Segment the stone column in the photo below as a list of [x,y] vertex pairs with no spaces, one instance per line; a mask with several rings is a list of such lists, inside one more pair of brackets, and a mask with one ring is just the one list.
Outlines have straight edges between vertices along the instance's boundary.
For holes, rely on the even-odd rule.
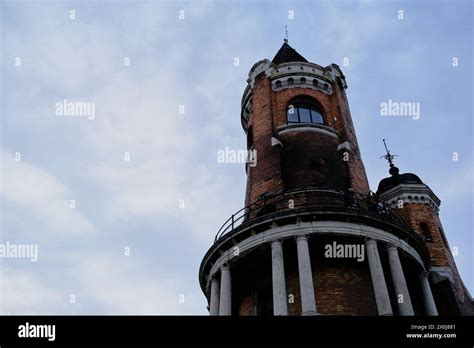
[[[388,253],[389,263],[390,269],[395,291],[396,294],[398,307],[400,315],[409,316],[414,315],[414,311],[412,305],[405,278],[402,267],[397,248],[391,244],[387,249]],[[400,294],[402,297],[400,300]]]
[[219,315],[224,316],[228,316],[232,314],[231,289],[231,274],[229,265],[225,264],[221,269],[221,275],[220,294],[220,298]]
[[375,240],[370,239],[366,241],[366,248],[368,260],[371,276],[374,293],[379,316],[380,315],[393,315],[389,296],[379,255],[377,247],[377,244]]
[[302,314],[305,315],[317,314],[316,308],[314,287],[311,266],[307,237],[304,235],[296,237],[297,245],[298,263],[301,298]]
[[420,277],[423,294],[424,303],[427,315],[436,316],[438,315],[438,313],[434,299],[432,294],[431,289],[428,278],[429,272],[423,270],[420,276]]
[[220,290],[219,281],[216,276],[214,276],[211,281],[210,303],[210,309],[209,314],[213,316],[215,316],[219,315],[219,304],[220,306],[219,299],[219,292]]
[[272,264],[272,275],[273,297],[273,307],[275,316],[280,315],[288,315],[288,309],[285,277],[284,264],[282,245],[281,241],[276,240],[271,242]]

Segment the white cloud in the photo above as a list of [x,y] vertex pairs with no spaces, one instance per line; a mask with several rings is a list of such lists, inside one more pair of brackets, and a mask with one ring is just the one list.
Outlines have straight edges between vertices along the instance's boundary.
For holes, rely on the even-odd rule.
[[471,167],[465,167],[467,168],[460,169],[454,172],[449,175],[449,180],[446,180],[446,176],[440,176],[436,186],[442,188],[442,199],[446,202],[460,199],[464,197],[472,197],[473,193],[473,187],[474,169]]
[[71,190],[53,175],[46,171],[24,160],[16,161],[14,155],[2,150],[1,153],[1,170],[0,193],[2,197],[2,204],[7,204],[12,203],[17,204],[20,209],[15,211],[21,215],[21,209],[25,209],[35,214],[48,226],[48,230],[60,234],[66,235],[70,234],[74,235],[83,234],[89,235],[94,233],[94,227],[81,213],[77,208],[70,208],[70,200],[75,198]]
[[[66,249],[54,239],[43,242],[45,264],[2,272],[4,310],[14,313],[67,313],[71,312],[137,314],[169,314],[202,313],[204,300],[194,276],[190,279],[179,273],[180,265],[152,261],[157,255],[125,256],[112,254],[123,237],[132,240],[136,237],[128,227],[135,224],[154,226],[146,243],[162,242],[162,238],[184,239],[177,232],[183,233],[194,250],[209,246],[220,224],[243,204],[245,174],[242,165],[232,165],[234,169],[220,176],[224,169],[213,160],[217,146],[244,144],[245,139],[239,124],[239,101],[248,70],[255,61],[264,57],[270,58],[279,47],[271,47],[275,30],[267,31],[276,12],[258,8],[250,12],[246,6],[222,6],[214,1],[193,3],[173,4],[146,2],[130,6],[91,4],[77,6],[78,19],[72,22],[67,18],[69,5],[50,3],[46,5],[20,4],[13,30],[5,34],[5,53],[22,56],[23,67],[13,72],[7,69],[9,79],[6,84],[15,85],[18,92],[11,95],[25,104],[17,105],[10,99],[9,117],[22,116],[7,125],[22,139],[10,139],[8,146],[20,144],[26,149],[43,151],[43,139],[27,142],[29,135],[54,133],[55,139],[64,140],[74,151],[55,152],[55,165],[42,164],[41,168],[27,161],[15,162],[10,152],[2,151],[3,177],[0,190],[4,204],[18,205],[18,210],[11,210],[15,223],[22,219],[21,208],[35,214],[46,224],[37,229],[27,220],[13,227],[21,232],[47,235],[52,231],[67,234]],[[312,30],[308,30],[311,21],[303,24],[305,40],[316,45],[294,45],[307,59],[312,59],[305,51],[319,46],[325,55],[350,58],[352,74],[360,71],[356,67],[376,53],[369,45],[375,44],[386,25],[393,25],[389,15],[377,6],[359,6],[323,3],[321,15]],[[52,102],[64,99],[87,99],[96,103],[96,119],[60,123],[54,116],[46,120],[40,117],[51,110]],[[87,210],[98,216],[93,227],[80,209],[69,209],[68,203],[76,189],[95,205]],[[59,169],[63,156],[68,156],[68,162],[81,168],[77,175],[67,175]],[[106,245],[104,253],[80,249],[91,240],[96,245]],[[72,308],[66,303],[69,292],[76,292],[78,303]],[[404,65],[409,57],[404,51],[393,60]],[[462,184],[452,183],[453,197],[461,193]],[[182,8],[186,11],[186,19],[179,22],[177,11]],[[198,266],[183,259],[183,270]],[[123,67],[123,57],[131,57],[131,67]],[[232,67],[233,57],[240,57],[240,67]],[[178,114],[179,104],[185,104],[185,115]],[[130,152],[131,162],[124,162],[124,152]],[[94,239],[79,239],[95,231]],[[178,303],[180,293],[185,295],[185,304]],[[182,198],[186,202],[183,210],[177,206]],[[459,178],[466,183],[470,172]],[[208,31],[209,23],[219,30]]]
[[[154,218],[165,216],[183,219],[193,225],[193,230],[187,232],[197,237],[202,242],[208,244],[222,220],[235,209],[227,201],[223,202],[217,198],[225,196],[231,185],[231,179],[217,178],[210,166],[218,166],[215,156],[215,148],[206,146],[216,140],[216,133],[205,124],[201,127],[188,125],[192,122],[193,112],[185,103],[185,114],[179,114],[178,109],[182,102],[175,91],[186,89],[186,80],[180,84],[162,81],[172,81],[172,77],[164,74],[141,81],[133,78],[128,72],[122,72],[111,77],[95,97],[96,105],[96,117],[93,121],[80,123],[83,134],[84,144],[94,155],[86,170],[90,179],[105,190],[106,196],[101,198],[106,209],[108,222],[147,217]],[[185,209],[178,209],[180,199],[185,201]],[[130,153],[130,162],[124,161],[125,152]]]
[[[340,57],[340,60],[333,63],[341,65],[343,57],[348,57],[352,64],[362,60],[371,52],[364,49],[364,46],[380,33],[384,25],[388,25],[389,23],[380,10],[380,6],[374,6],[374,4],[367,3],[363,5],[355,3],[348,7],[345,3],[322,2],[321,14],[320,18],[322,24],[318,26],[318,30],[314,32],[318,40],[322,41],[333,57]],[[344,67],[344,71],[349,69],[351,65]],[[396,12],[393,18],[396,18]]]
[[[110,314],[185,314],[196,310],[198,306],[202,306],[202,299],[196,302],[196,297],[189,291],[185,281],[168,269],[168,273],[164,272],[158,265],[154,267],[135,256],[128,256],[108,254],[104,255],[95,255],[78,258],[77,266],[73,268],[80,286],[78,297],[79,301],[82,296],[86,296],[91,302],[99,304],[105,313]],[[97,309],[92,309],[93,314]]]
[[2,260],[2,266],[0,270],[0,314],[50,314],[52,311],[57,312],[62,312],[66,304],[66,300],[55,287],[45,283],[44,280],[32,271],[23,270],[19,271],[6,266],[5,260]]
[[[153,265],[132,253],[130,257],[119,253],[103,252],[85,253],[77,251],[62,253],[62,264],[58,267],[50,265],[47,270],[39,268],[30,269],[22,268],[12,268],[5,263],[10,260],[4,260],[0,274],[0,314],[7,314],[107,314],[174,314],[205,313],[203,296],[193,293],[197,286],[189,287],[190,281],[174,273],[172,269],[163,270],[160,265]],[[75,303],[70,303],[71,295],[74,296]]]

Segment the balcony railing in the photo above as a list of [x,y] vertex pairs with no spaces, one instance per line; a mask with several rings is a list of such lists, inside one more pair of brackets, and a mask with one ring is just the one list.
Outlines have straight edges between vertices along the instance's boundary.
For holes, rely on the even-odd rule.
[[343,192],[308,188],[304,189],[289,191],[284,191],[274,194],[268,194],[262,196],[254,202],[239,210],[226,220],[216,234],[214,242],[241,225],[250,225],[257,219],[262,219],[266,216],[270,218],[273,214],[293,211],[318,209],[327,211],[332,209],[348,211],[352,210],[357,213],[369,214],[389,221],[405,229],[410,229],[405,220],[394,211],[383,203],[371,195],[366,195],[352,191],[347,191]]

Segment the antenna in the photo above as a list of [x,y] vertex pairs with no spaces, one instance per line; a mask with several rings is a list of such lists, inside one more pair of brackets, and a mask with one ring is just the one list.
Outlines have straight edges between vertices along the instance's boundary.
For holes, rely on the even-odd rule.
[[286,42],[287,44],[288,40],[288,34],[287,25],[285,25],[285,37],[284,42]]
[[385,139],[383,139],[383,142],[386,150],[386,154],[380,157],[381,158],[385,158],[388,162],[390,166],[391,169],[392,167],[393,169],[394,165],[393,161],[394,157],[398,157],[398,155],[392,155],[389,150],[386,143]]

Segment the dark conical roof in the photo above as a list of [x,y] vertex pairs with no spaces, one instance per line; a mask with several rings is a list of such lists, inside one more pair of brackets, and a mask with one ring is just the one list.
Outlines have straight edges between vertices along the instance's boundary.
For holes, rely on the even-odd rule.
[[378,185],[377,194],[379,194],[390,189],[391,188],[396,186],[400,184],[423,184],[422,180],[416,175],[412,173],[408,173],[400,174],[398,168],[392,167],[390,171],[391,176],[386,178],[382,179]]
[[286,40],[285,41],[273,59],[272,62],[278,65],[279,64],[290,62],[309,62],[288,44]]

